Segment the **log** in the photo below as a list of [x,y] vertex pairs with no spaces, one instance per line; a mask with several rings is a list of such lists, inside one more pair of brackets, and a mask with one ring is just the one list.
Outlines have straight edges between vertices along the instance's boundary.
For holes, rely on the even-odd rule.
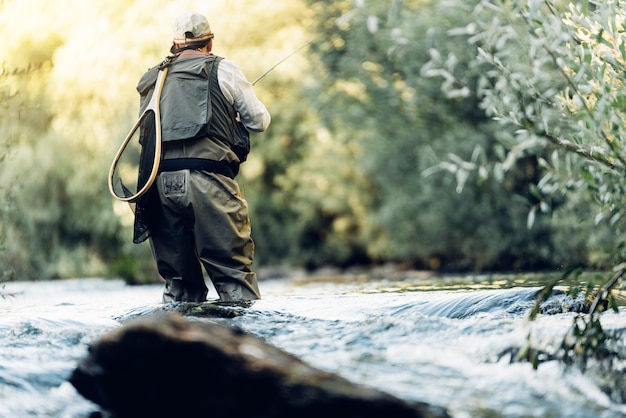
[[406,402],[376,389],[353,383],[335,374],[313,368],[294,356],[236,329],[208,322],[187,319],[176,312],[154,314],[134,319],[101,337],[89,347],[88,353],[72,372],[69,380],[81,395],[99,405],[103,409],[98,413],[119,418],[147,416],[152,417],[182,416],[268,418],[318,418],[328,414],[341,414],[342,418],[357,417],[361,418],[391,416],[395,418],[448,418],[445,410],[422,403]]

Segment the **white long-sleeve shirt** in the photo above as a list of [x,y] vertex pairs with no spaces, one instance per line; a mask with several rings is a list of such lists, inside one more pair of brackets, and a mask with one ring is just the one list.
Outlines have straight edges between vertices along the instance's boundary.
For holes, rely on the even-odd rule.
[[220,88],[225,97],[237,112],[239,113],[241,121],[249,130],[260,132],[266,130],[271,121],[270,115],[264,104],[259,100],[253,90],[252,83],[248,81],[242,71],[231,61],[227,59],[223,59],[219,65],[217,74]]

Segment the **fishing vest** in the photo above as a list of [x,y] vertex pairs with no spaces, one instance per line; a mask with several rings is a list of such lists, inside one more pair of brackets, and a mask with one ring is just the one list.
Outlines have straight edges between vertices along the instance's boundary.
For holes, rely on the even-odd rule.
[[[203,137],[215,138],[229,145],[239,158],[240,162],[245,161],[250,148],[248,130],[236,119],[236,112],[221,91],[218,80],[218,66],[223,57],[206,56],[180,57],[170,64],[160,100],[161,124],[161,137],[163,142],[178,141]],[[148,103],[158,74],[159,66],[148,71],[141,79],[137,88],[141,96],[140,107],[142,113]]]

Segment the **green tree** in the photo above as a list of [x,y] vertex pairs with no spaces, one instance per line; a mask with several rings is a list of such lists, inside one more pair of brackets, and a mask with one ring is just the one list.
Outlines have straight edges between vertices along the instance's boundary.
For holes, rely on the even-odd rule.
[[[478,72],[471,71],[467,47],[446,32],[452,28],[469,24],[471,16],[443,1],[401,1],[369,3],[344,1],[322,2],[312,2],[317,30],[324,36],[311,47],[320,65],[314,66],[319,84],[311,92],[322,121],[334,138],[353,151],[353,159],[344,163],[354,165],[361,178],[360,201],[366,209],[358,222],[359,241],[364,243],[368,256],[373,260],[396,260],[422,267],[455,270],[494,270],[557,268],[569,259],[586,259],[587,250],[582,237],[559,242],[560,233],[571,225],[554,225],[546,218],[539,219],[534,229],[525,228],[528,207],[537,203],[531,185],[539,176],[541,168],[535,158],[516,161],[510,173],[502,176],[502,183],[484,176],[472,183],[467,169],[459,169],[459,164],[449,164],[444,167],[455,171],[456,179],[443,176],[425,176],[446,155],[472,156],[474,148],[492,149],[505,134],[480,108],[478,97],[463,99],[466,91],[460,88],[443,92],[439,85],[423,75],[423,68],[430,61],[430,52],[439,47],[462,74],[468,73],[466,90],[478,84]],[[456,94],[457,100],[448,100],[446,94]]]
[[[7,80],[12,75],[13,71],[5,66],[0,69],[0,126],[5,126],[8,120],[16,116],[17,109],[20,109],[21,105],[16,94],[12,93]],[[7,217],[7,213],[10,208],[9,199],[3,201],[0,207],[0,255],[3,253],[6,241]],[[11,138],[15,136],[15,132],[6,132],[6,135],[0,138],[0,164],[7,160],[10,152]],[[0,193],[6,196],[10,196],[12,183],[4,184],[0,183]],[[7,280],[12,274],[11,269],[5,268],[0,275],[0,282]],[[3,5],[0,4],[0,11]]]
[[[566,210],[592,209],[578,213],[582,220],[597,228],[605,227],[613,233],[604,237],[611,246],[612,273],[596,286],[589,283],[587,292],[595,291],[595,301],[589,315],[576,319],[572,335],[564,339],[562,356],[566,359],[586,359],[592,355],[606,355],[608,348],[598,315],[609,306],[616,306],[611,291],[622,286],[622,277],[626,264],[622,233],[624,226],[623,208],[626,198],[625,170],[626,166],[625,89],[626,38],[623,29],[626,13],[620,1],[586,1],[573,3],[548,0],[535,0],[522,3],[506,0],[478,2],[472,13],[472,24],[450,31],[459,39],[463,39],[472,54],[468,63],[469,73],[457,67],[455,56],[434,53],[424,72],[432,77],[443,77],[445,91],[452,96],[477,97],[481,108],[508,132],[492,150],[478,149],[479,159],[459,164],[449,161],[444,163],[456,170],[476,171],[480,177],[502,178],[521,158],[535,157],[542,170],[532,191],[537,200],[528,213],[528,225],[532,226],[538,213],[555,213],[554,202],[566,199],[567,204],[557,210],[561,213]],[[472,85],[467,74],[478,75],[478,83]]]

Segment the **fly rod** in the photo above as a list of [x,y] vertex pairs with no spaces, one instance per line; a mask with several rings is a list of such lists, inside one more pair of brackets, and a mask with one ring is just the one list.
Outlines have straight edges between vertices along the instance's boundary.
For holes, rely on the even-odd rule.
[[276,63],[260,75],[252,82],[252,85],[254,85],[263,78],[269,73],[282,63],[305,47],[312,43],[313,42],[312,40],[305,43],[289,54]]

